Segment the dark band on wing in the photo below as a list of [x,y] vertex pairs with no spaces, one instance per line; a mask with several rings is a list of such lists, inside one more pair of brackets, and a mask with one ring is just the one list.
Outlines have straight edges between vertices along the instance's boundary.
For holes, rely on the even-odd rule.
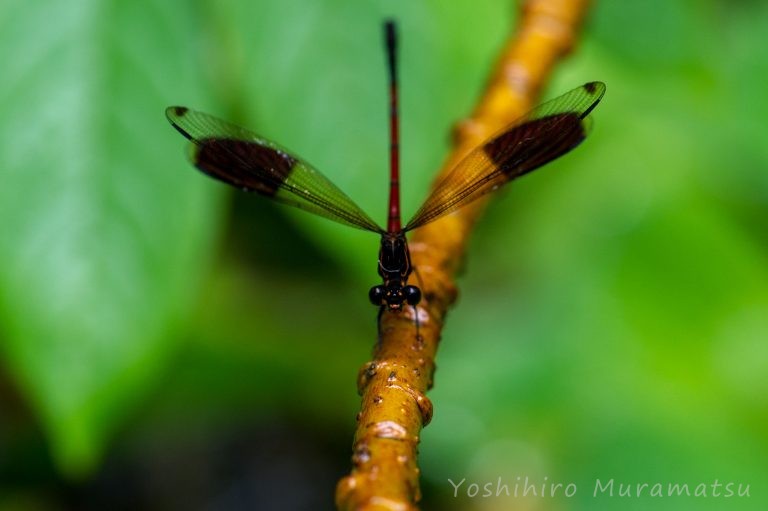
[[233,139],[209,138],[196,141],[197,146],[193,156],[194,164],[202,171],[210,176],[246,191],[256,192],[268,196],[273,196],[288,177],[297,160],[280,150],[252,142]]
[[486,143],[483,149],[486,154],[497,167],[499,171],[513,178],[531,171],[566,153],[581,143],[586,137],[586,132],[582,123],[582,117],[572,112],[566,112],[531,120],[513,128]]
[[178,117],[182,117],[187,114],[187,112],[190,110],[186,107],[180,106],[176,106],[172,107],[170,107],[167,109],[171,111]]

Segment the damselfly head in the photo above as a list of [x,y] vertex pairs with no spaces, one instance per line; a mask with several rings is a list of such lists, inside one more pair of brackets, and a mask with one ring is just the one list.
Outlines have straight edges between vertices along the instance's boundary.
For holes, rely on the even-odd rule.
[[369,292],[369,298],[372,304],[379,306],[386,306],[388,310],[393,311],[401,310],[404,304],[415,306],[421,301],[421,292],[418,287],[410,285],[403,286],[396,284],[390,284],[389,286],[379,285],[372,287]]

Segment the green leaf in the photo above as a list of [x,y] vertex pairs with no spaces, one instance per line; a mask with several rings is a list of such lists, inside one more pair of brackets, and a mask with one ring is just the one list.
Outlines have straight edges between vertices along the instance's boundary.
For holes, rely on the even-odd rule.
[[196,99],[192,36],[196,18],[187,2],[166,0],[7,2],[0,9],[0,61],[4,64],[0,87],[0,324],[5,363],[44,421],[59,466],[72,476],[88,471],[99,460],[104,444],[168,359],[177,338],[176,330],[190,305],[210,249],[216,217],[214,190],[202,179],[192,178],[184,160],[181,141],[163,118],[164,106]]

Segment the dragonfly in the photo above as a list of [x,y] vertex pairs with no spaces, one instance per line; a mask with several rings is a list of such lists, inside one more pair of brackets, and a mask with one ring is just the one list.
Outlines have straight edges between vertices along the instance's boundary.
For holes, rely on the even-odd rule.
[[172,126],[191,142],[190,160],[198,169],[209,176],[246,192],[250,192],[290,205],[343,224],[381,235],[377,271],[383,282],[370,288],[369,299],[379,310],[379,321],[384,310],[399,311],[411,305],[417,318],[416,307],[422,300],[421,288],[408,281],[413,271],[406,233],[436,220],[567,153],[585,140],[591,124],[589,115],[603,97],[606,85],[597,81],[587,83],[536,107],[479,145],[433,186],[431,193],[410,220],[402,225],[400,210],[400,178],[397,37],[395,23],[389,20],[384,26],[389,92],[389,197],[386,229],[381,227],[351,199],[316,168],[284,147],[249,130],[207,114],[181,106],[167,107],[166,115]]

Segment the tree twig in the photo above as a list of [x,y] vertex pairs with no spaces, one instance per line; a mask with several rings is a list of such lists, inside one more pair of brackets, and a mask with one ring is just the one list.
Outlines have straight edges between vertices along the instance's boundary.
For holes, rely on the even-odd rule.
[[[418,311],[421,326],[419,339],[415,335],[413,315],[385,313],[382,319],[382,342],[375,347],[373,360],[364,365],[359,374],[358,387],[362,400],[354,442],[352,472],[338,483],[336,494],[337,507],[343,511],[417,511],[416,503],[420,500],[419,473],[416,456],[421,428],[427,425],[432,415],[432,404],[425,394],[432,385],[435,356],[445,315],[456,296],[454,278],[474,223],[482,212],[486,199],[480,199],[454,213],[416,230],[409,244],[412,260],[423,295]],[[512,122],[530,108],[558,60],[571,49],[590,0],[528,0],[523,3],[517,31],[507,42],[501,54],[490,82],[471,117],[457,124],[454,135],[453,149],[437,176],[436,181],[490,135]]]

